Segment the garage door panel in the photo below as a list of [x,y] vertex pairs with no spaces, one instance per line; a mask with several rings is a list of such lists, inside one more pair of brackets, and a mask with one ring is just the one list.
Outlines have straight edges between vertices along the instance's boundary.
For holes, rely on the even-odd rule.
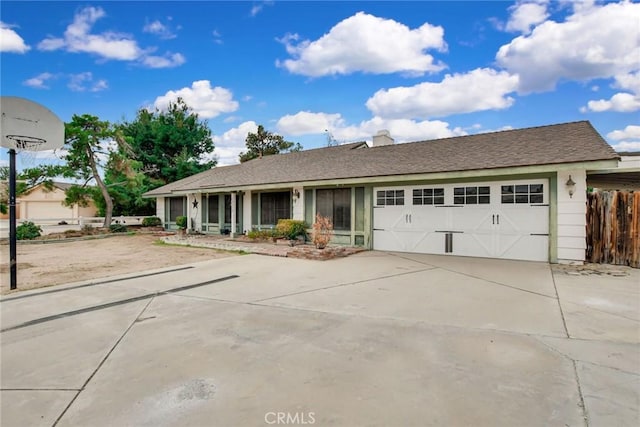
[[508,259],[538,261],[548,261],[548,236],[535,235],[531,236],[506,236],[500,235],[498,243],[497,257]]
[[[429,190],[429,186],[412,186],[374,189],[386,191],[384,195],[402,193],[404,206],[388,206],[374,208],[374,249],[436,254],[446,254],[445,240],[447,233],[451,233],[452,247],[450,254],[456,255],[544,261],[548,261],[549,245],[549,231],[548,180],[520,180],[505,182],[442,184],[433,186],[433,191]],[[445,196],[436,202],[435,193],[436,187],[440,196]]]

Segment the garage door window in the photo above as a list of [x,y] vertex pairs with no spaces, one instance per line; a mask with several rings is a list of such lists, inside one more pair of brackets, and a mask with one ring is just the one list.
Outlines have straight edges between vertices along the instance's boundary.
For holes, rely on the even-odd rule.
[[413,189],[413,205],[444,205],[444,188],[426,188],[424,189]]
[[490,204],[490,186],[481,186],[477,187],[454,187],[454,204],[459,205],[486,204]]
[[505,185],[501,187],[501,202],[504,204],[528,204],[543,203],[543,196],[544,184],[531,184],[529,185]]
[[376,198],[376,204],[379,206],[385,206],[404,205],[404,190],[388,190],[384,191],[377,191]]

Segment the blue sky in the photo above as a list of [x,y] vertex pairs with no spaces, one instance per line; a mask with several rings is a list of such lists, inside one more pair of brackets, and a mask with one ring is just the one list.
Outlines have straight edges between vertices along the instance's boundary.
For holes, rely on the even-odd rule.
[[[66,122],[75,114],[92,114],[109,121],[132,120],[139,108],[162,108],[180,95],[211,127],[220,164],[236,163],[246,135],[260,125],[308,148],[325,146],[329,135],[337,142],[369,140],[377,130],[388,129],[398,143],[588,119],[609,143],[620,151],[640,151],[640,5],[636,2],[553,2],[540,0],[515,2],[412,1],[406,2],[209,1],[189,2],[2,2],[0,32],[1,94],[19,96],[44,104]],[[3,149],[1,161],[8,157]]]

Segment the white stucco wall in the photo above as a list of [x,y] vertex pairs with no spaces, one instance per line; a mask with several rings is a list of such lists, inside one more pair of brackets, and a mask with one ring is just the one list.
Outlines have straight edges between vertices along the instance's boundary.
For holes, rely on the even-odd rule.
[[[202,195],[198,193],[187,194],[187,217],[189,218],[188,227],[189,230],[200,231],[202,230],[202,215],[201,213],[203,208],[202,205]],[[194,207],[194,201],[198,202],[197,203],[197,207]]]
[[304,189],[301,187],[293,187],[293,194],[297,192],[301,195],[297,199],[294,195],[291,201],[293,201],[292,210],[292,216],[294,220],[304,220]]
[[[586,238],[586,205],[587,201],[586,192],[587,188],[586,183],[586,170],[558,171],[557,188],[557,234],[558,238],[557,245],[557,250],[558,262],[563,263],[583,263],[585,260]],[[573,196],[570,196],[566,186],[569,176],[576,184]]]
[[165,222],[165,198],[163,197],[157,197],[156,200],[156,216],[160,218],[162,220],[162,224],[166,223]]
[[244,234],[251,230],[251,220],[252,220],[251,216],[252,212],[251,199],[251,191],[246,191],[243,195],[242,215],[243,221],[243,230],[242,230]]

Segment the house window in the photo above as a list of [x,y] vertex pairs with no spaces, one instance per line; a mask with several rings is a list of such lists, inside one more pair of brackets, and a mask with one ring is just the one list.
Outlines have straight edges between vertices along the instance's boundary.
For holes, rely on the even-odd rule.
[[317,213],[331,219],[335,230],[351,230],[351,189],[320,189],[316,191],[316,209]]
[[505,185],[501,187],[501,200],[503,204],[526,204],[543,203],[543,198],[544,184],[531,184],[529,185]]
[[413,189],[413,205],[444,205],[444,188],[426,188],[424,189]]
[[219,223],[219,195],[209,195],[207,203],[208,209],[208,223]]
[[383,190],[377,191],[376,198],[376,204],[379,206],[383,206],[404,205],[404,190]]
[[486,204],[490,204],[490,186],[472,186],[470,187],[454,187],[454,204],[459,205]]
[[178,216],[185,216],[185,198],[181,197],[170,197],[169,200],[169,222],[175,222]]
[[[226,224],[230,224],[231,222],[231,195],[227,193],[224,197],[224,199],[225,207],[224,205],[225,211],[224,220]],[[236,223],[240,222],[240,204],[238,199],[236,197]]]
[[290,218],[290,206],[291,198],[289,192],[277,192],[275,193],[262,193],[260,196],[261,209],[260,222],[261,225],[276,225],[279,219],[286,219]]

